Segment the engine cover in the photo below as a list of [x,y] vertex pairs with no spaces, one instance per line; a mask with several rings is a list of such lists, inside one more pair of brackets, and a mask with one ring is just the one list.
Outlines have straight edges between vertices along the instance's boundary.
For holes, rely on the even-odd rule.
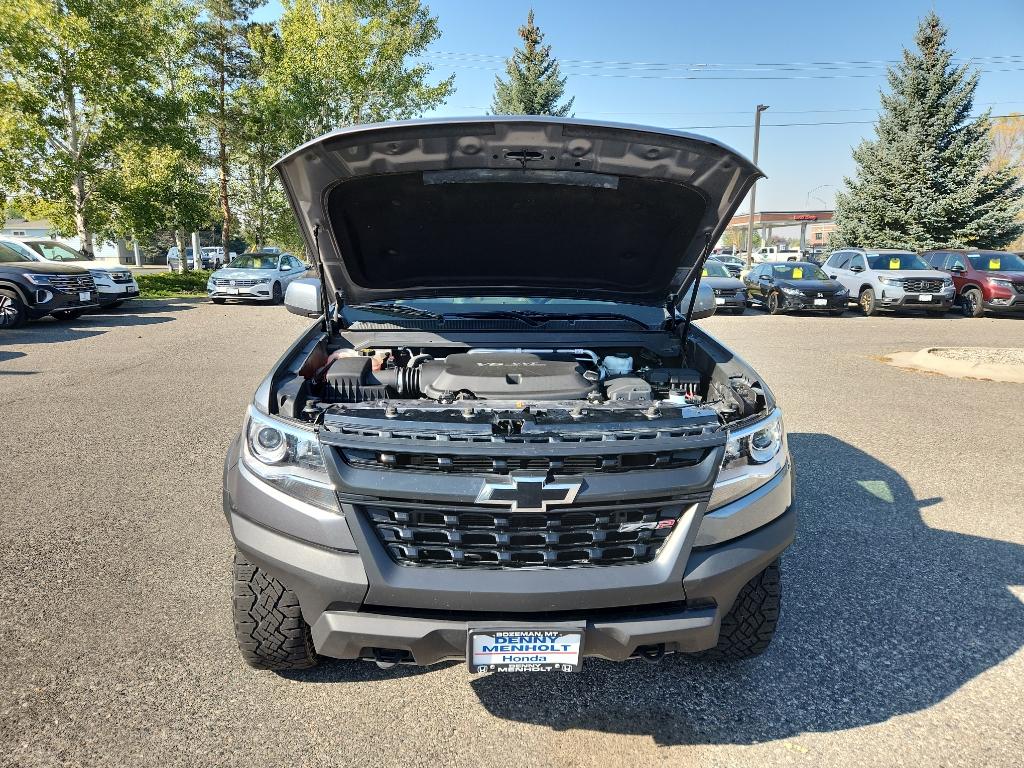
[[573,358],[546,356],[528,353],[491,353],[469,354],[450,354],[443,360],[426,361],[422,364],[421,389],[426,396],[437,400],[447,393],[468,391],[480,399],[503,400],[565,400],[584,399],[597,385],[585,377],[585,367]]

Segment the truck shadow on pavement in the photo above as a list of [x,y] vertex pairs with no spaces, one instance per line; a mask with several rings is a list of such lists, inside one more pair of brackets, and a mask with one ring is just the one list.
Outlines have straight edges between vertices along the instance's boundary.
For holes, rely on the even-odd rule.
[[931,707],[1024,645],[1024,605],[1007,586],[1024,584],[1024,546],[931,528],[922,519],[920,510],[942,499],[917,499],[898,472],[851,445],[823,434],[791,434],[789,439],[796,466],[799,519],[796,542],[782,559],[783,610],[777,637],[764,656],[738,663],[703,662],[691,657],[666,657],[659,665],[638,661],[616,664],[590,659],[577,675],[489,675],[470,682],[484,707],[497,717],[563,730],[576,729],[651,736],[658,744],[728,743],[747,744],[796,736],[803,732],[828,732],[872,724]]

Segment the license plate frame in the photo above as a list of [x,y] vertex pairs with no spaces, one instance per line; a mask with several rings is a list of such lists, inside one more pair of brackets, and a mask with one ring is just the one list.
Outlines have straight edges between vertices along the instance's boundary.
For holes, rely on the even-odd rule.
[[[577,672],[581,669],[584,634],[584,627],[478,627],[469,629],[467,636],[467,664],[471,673],[486,672]],[[490,648],[511,649],[516,648],[521,650],[486,651]],[[528,650],[532,648],[549,650]]]
[[720,306],[725,304],[725,299],[721,297],[716,297],[715,301],[716,305]]
[[918,301],[921,302],[928,303],[932,302],[933,298],[933,294],[922,294],[924,293],[918,295]]
[[814,306],[827,306],[828,302],[826,298],[814,298]]
[[79,302],[86,303],[91,302],[91,292],[87,291],[79,291],[78,296]]
[[225,292],[230,295],[238,295],[240,290],[236,287],[229,287],[225,289]]

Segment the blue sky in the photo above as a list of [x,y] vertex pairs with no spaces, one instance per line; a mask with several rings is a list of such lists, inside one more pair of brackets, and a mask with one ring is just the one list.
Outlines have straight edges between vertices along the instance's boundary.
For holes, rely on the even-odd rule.
[[[911,45],[918,18],[934,8],[949,28],[949,43],[959,57],[976,59],[983,71],[976,98],[976,109],[990,108],[993,114],[1024,111],[1024,0],[861,0],[857,3],[811,2],[690,2],[612,2],[608,0],[552,0],[485,2],[434,0],[428,6],[438,18],[443,35],[431,48],[430,60],[438,77],[456,73],[456,93],[434,115],[483,115],[490,106],[494,76],[519,40],[516,32],[531,6],[555,56],[566,61],[567,93],[575,96],[575,116],[687,129],[717,138],[749,156],[752,150],[753,114],[756,103],[771,105],[763,117],[759,163],[769,178],[757,186],[759,210],[831,206],[836,188],[853,169],[849,150],[863,138],[871,136],[879,89],[885,85],[884,68],[875,63],[898,58],[904,45]],[[280,14],[280,7],[273,1],[258,14],[262,21]],[[841,125],[783,126],[779,123],[850,122]],[[991,61],[992,57],[1016,57],[1016,61]],[[821,62],[869,62],[860,64],[825,64]],[[697,70],[684,65],[714,65]]]

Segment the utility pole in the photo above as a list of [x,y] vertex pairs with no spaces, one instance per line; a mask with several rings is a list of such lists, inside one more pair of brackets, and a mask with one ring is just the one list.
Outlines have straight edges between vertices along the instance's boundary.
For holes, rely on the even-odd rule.
[[[748,221],[747,244],[747,254],[746,265],[748,269],[752,266],[753,260],[753,221],[755,213],[756,187],[756,181],[750,192],[750,204]],[[753,155],[753,162],[756,167],[758,161],[760,125],[761,113],[769,108],[767,105],[758,104],[756,108],[755,117]]]

